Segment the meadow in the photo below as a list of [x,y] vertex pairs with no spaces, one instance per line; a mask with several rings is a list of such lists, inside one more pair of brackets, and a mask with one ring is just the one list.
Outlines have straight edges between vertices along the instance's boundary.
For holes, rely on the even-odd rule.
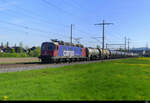
[[150,58],[132,58],[130,59],[119,60],[113,61],[107,61],[98,63],[82,64],[78,65],[66,66],[58,68],[47,68],[39,70],[34,70],[26,71],[11,73],[4,73],[0,74],[0,100],[4,100],[4,96],[8,96],[7,100],[101,100],[105,100],[109,101],[114,100],[150,100]]

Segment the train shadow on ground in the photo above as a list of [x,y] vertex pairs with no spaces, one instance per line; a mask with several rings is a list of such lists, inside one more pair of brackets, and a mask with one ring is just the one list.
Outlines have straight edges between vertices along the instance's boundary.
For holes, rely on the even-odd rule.
[[[22,63],[24,62],[20,63],[14,63],[17,64],[22,64],[26,65],[33,64],[42,64],[40,65],[45,64],[60,64],[58,63],[48,63],[36,62],[28,62]],[[67,63],[67,62],[66,61],[66,63]]]
[[15,63],[18,64],[44,64],[40,62],[26,62],[24,63]]
[[[49,63],[35,62],[26,62],[22,63],[24,62],[20,63],[16,63],[14,64],[18,64],[22,65],[20,64],[27,65],[33,65],[31,64],[35,65],[33,64],[37,65],[36,64],[38,65],[42,64],[40,65],[49,64],[66,64],[77,63],[86,62],[99,61],[104,62],[102,61],[110,60],[108,59],[105,60],[103,59],[101,60],[97,60],[85,61],[81,61],[67,62],[63,62],[53,63]],[[127,58],[117,58],[120,59],[129,59]],[[111,60],[115,60],[115,58],[111,58]]]

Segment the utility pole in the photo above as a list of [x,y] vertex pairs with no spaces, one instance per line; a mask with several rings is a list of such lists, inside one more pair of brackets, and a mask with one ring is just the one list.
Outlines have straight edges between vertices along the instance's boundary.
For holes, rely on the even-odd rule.
[[70,42],[72,46],[72,23],[71,25],[71,31]]
[[130,39],[128,37],[128,51],[129,53],[130,45]]
[[103,29],[102,34],[102,42],[103,40],[102,44],[102,48],[104,51],[105,47],[104,49],[105,44],[104,46],[105,42],[104,43],[105,37],[104,33],[105,29],[105,25],[110,25],[114,23],[105,23],[104,19],[103,22],[98,24],[94,24],[97,25],[102,25]]
[[1,46],[3,49],[3,42],[1,42]]
[[146,44],[146,48],[148,51],[148,41]]
[[108,45],[106,42],[106,48],[107,50],[107,45]]
[[125,36],[125,52],[126,50],[126,40],[127,38]]

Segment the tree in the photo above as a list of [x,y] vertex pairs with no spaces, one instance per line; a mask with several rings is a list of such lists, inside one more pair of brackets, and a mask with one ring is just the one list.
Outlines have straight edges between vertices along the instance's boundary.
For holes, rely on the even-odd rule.
[[97,44],[97,48],[100,48],[99,44],[98,46]]
[[28,54],[33,57],[37,57],[40,56],[41,49],[39,48],[41,47],[36,47],[36,49],[35,49]]
[[15,53],[15,49],[13,47],[11,50],[11,53]]
[[9,42],[7,40],[6,47],[7,49],[9,46]]
[[19,44],[20,49],[21,48],[23,48],[23,43],[21,41]]
[[19,48],[19,53],[23,53],[24,51],[23,47],[23,43],[21,42],[20,41]]

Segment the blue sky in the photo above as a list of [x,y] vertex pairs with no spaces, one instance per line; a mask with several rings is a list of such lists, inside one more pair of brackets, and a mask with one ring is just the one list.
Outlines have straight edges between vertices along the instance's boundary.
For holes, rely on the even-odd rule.
[[73,37],[76,38],[81,37],[81,43],[87,46],[92,46],[94,47],[102,42],[102,40],[98,41],[91,37],[101,37],[102,33],[102,27],[93,25],[102,22],[103,18],[107,22],[111,22],[115,25],[110,25],[105,28],[105,33],[106,37],[105,42],[108,43],[124,43],[124,38],[125,36],[131,39],[131,47],[141,47],[146,46],[146,43],[150,43],[150,12],[149,14],[150,8],[150,0],[0,0],[0,42],[6,43],[8,40],[11,46],[15,44],[19,45],[19,42],[23,42],[24,46],[28,46],[30,47],[35,45],[40,46],[42,42],[57,38],[68,42],[70,34],[70,24],[73,24]]

